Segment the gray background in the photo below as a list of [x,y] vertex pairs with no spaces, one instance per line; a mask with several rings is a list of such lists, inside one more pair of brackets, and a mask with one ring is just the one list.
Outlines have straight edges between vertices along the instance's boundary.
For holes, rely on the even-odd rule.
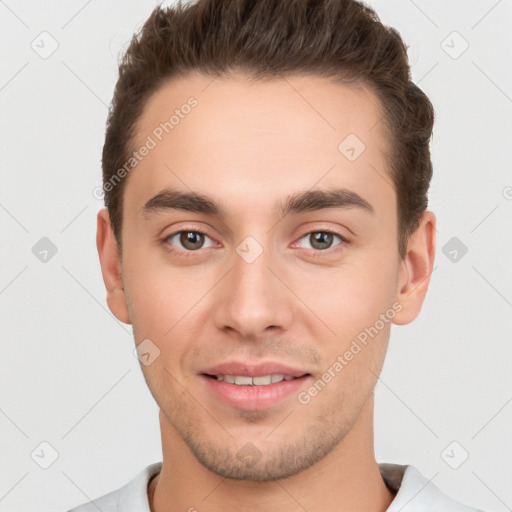
[[[133,352],[132,328],[117,321],[108,311],[95,244],[95,216],[102,204],[92,193],[100,182],[100,160],[106,114],[115,83],[117,55],[150,12],[154,2],[8,0],[0,3],[0,53],[1,163],[0,214],[2,230],[0,288],[2,348],[0,366],[0,511],[61,511],[122,486],[146,465],[162,459],[157,412]],[[414,78],[430,97],[438,113],[432,146],[435,171],[429,203],[438,218],[438,246],[431,286],[421,315],[411,326],[393,326],[389,352],[376,392],[376,453],[378,461],[414,464],[433,483],[455,498],[483,509],[501,512],[512,508],[512,339],[512,275],[510,268],[512,249],[512,173],[510,169],[512,138],[512,46],[511,41],[512,1],[377,0],[370,2],[385,23],[396,27],[408,43]],[[57,249],[57,254],[39,252],[49,248],[46,236]]]

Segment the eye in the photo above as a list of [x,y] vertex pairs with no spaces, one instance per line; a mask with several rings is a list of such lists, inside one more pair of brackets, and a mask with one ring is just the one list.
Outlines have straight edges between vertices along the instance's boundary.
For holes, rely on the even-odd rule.
[[[166,241],[169,241],[170,244],[175,246],[181,243],[181,247],[178,245],[178,249],[183,249],[187,251],[195,251],[207,247],[211,247],[213,244],[210,238],[205,233],[198,231],[187,231],[186,230],[177,232],[166,237]],[[207,245],[204,245],[207,238],[211,242]]]
[[331,248],[333,245],[333,241],[337,238],[339,239],[339,243],[334,245],[340,245],[338,244],[346,240],[340,235],[327,231],[316,231],[308,233],[302,237],[299,242],[300,246],[304,247],[300,242],[304,240],[306,241],[306,246],[305,248],[317,250],[325,250]]

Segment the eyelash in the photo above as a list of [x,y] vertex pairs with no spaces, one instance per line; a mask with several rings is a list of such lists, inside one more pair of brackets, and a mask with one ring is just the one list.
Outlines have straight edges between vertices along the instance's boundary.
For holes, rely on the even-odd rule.
[[298,241],[302,240],[303,238],[316,233],[325,233],[330,234],[336,236],[340,239],[340,243],[336,245],[323,250],[315,249],[305,249],[309,252],[309,256],[315,258],[322,257],[326,255],[331,255],[336,254],[340,251],[344,249],[347,244],[349,244],[349,240],[337,232],[327,229],[320,229],[303,233],[299,238]]
[[[183,249],[177,249],[170,244],[168,240],[179,234],[184,233],[196,233],[204,235],[208,237],[213,240],[206,232],[198,229],[189,229],[185,228],[174,232],[166,236],[162,241],[166,250],[170,253],[177,255],[181,257],[188,258],[193,257],[197,255],[201,249],[194,251],[187,250]],[[210,247],[206,249],[212,249]]]
[[[337,232],[329,229],[318,229],[303,233],[298,239],[297,243],[305,237],[317,233],[327,233],[336,236],[340,239],[340,243],[332,247],[323,250],[317,249],[306,249],[308,252],[311,251],[309,255],[314,258],[323,256],[326,254],[332,255],[343,249],[346,245],[350,243],[349,240]],[[208,233],[202,230],[194,228],[192,229],[185,228],[174,232],[166,236],[162,241],[165,248],[168,252],[185,258],[195,257],[202,249],[194,250],[177,249],[168,242],[168,240],[181,233],[196,233],[204,235],[214,241],[214,239],[208,235]],[[214,247],[209,247],[205,249],[211,249]]]

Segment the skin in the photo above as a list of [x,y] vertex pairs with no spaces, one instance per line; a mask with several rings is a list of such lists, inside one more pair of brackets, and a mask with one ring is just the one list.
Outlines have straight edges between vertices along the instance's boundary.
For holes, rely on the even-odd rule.
[[[435,214],[425,211],[402,259],[398,255],[396,194],[387,169],[388,138],[378,100],[370,90],[306,75],[253,83],[240,74],[216,79],[195,72],[162,85],[149,99],[137,126],[135,147],[139,147],[159,124],[193,95],[199,103],[132,171],[124,189],[122,258],[118,252],[106,208],[98,213],[97,244],[110,311],[122,322],[132,324],[136,343],[148,338],[160,349],[160,356],[141,370],[160,409],[163,467],[148,489],[152,512],[241,510],[386,511],[394,497],[382,480],[374,454],[373,429],[374,388],[385,357],[392,323],[407,324],[418,316],[428,287],[435,254]],[[278,361],[312,374],[302,390],[307,390],[350,346],[355,337],[396,304],[401,310],[307,405],[299,402],[295,393],[265,411],[242,411],[218,401],[198,375],[201,370],[228,360]],[[277,217],[274,207],[295,192],[343,187],[360,195],[375,209],[373,214],[361,208],[329,208]],[[203,194],[225,205],[226,217],[168,209],[145,219],[140,211],[145,202],[166,187]],[[194,251],[169,235],[180,231],[206,231],[205,248]],[[348,134],[356,134],[367,147],[352,163],[337,148]],[[248,264],[235,250],[247,236],[252,236],[264,250],[254,262]],[[319,250],[310,233],[332,231],[347,239],[347,243],[333,236],[331,247]],[[250,441],[261,457],[254,463],[241,461],[236,454]]]

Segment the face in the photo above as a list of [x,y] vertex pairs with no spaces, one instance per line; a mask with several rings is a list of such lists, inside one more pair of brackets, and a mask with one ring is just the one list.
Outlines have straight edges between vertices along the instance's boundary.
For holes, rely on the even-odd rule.
[[[396,195],[387,168],[388,143],[379,103],[369,90],[304,76],[252,83],[239,74],[223,79],[191,74],[163,85],[149,100],[138,124],[134,148],[150,147],[131,172],[124,191],[123,222],[122,288],[109,295],[109,305],[118,318],[133,324],[136,344],[145,343],[148,364],[140,364],[167,430],[180,437],[203,466],[226,478],[268,480],[294,475],[314,464],[336,448],[351,430],[360,427],[361,412],[368,407],[384,358],[392,323],[400,323],[403,306],[400,300],[410,269],[398,256]],[[164,124],[174,112],[173,127]]]

